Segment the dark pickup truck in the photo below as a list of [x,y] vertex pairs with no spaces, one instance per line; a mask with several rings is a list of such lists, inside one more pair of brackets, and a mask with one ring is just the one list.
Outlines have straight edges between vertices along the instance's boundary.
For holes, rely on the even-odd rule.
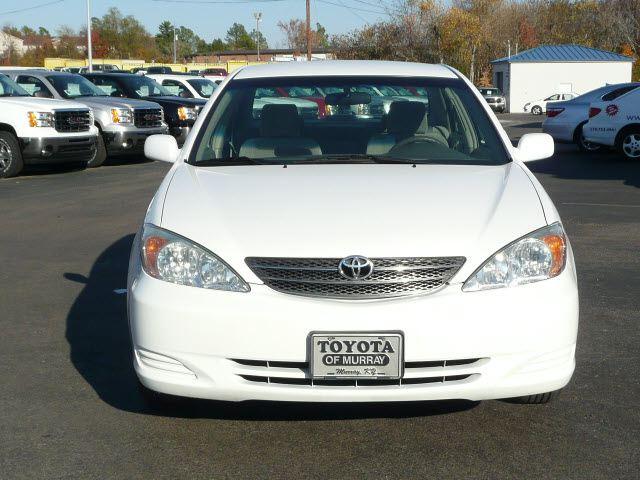
[[169,128],[169,133],[175,137],[179,146],[182,146],[202,108],[206,104],[206,100],[184,98],[173,95],[166,89],[154,80],[140,75],[125,73],[85,73],[84,76],[107,94],[113,97],[122,97],[153,101],[161,105],[164,112],[164,118]]

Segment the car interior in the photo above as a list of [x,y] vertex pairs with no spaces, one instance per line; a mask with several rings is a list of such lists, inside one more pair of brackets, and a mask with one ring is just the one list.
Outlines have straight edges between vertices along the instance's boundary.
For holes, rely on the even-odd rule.
[[[382,156],[422,160],[458,161],[463,160],[490,163],[504,163],[505,151],[499,144],[497,133],[480,105],[472,98],[460,98],[468,93],[463,89],[434,87],[421,90],[423,95],[416,94],[374,97],[368,93],[361,93],[350,87],[339,92],[327,94],[322,98],[265,97],[259,93],[265,89],[230,89],[222,97],[210,120],[195,158],[196,163],[205,160],[243,158],[279,161],[284,158],[302,160],[306,157],[357,155]],[[381,114],[370,114],[379,109]]]

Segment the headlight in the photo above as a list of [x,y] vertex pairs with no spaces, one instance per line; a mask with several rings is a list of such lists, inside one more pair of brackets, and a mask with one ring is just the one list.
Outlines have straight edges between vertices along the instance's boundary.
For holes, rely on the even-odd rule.
[[463,291],[475,291],[512,286],[535,282],[555,277],[563,271],[566,261],[566,236],[560,223],[555,223],[551,225],[535,231],[509,244],[491,257],[467,279],[463,286]]
[[133,110],[126,108],[113,108],[111,110],[112,122],[118,124],[129,124],[133,123]]
[[360,104],[356,105],[356,115],[358,115],[365,116],[370,114],[370,109],[369,104]]
[[30,127],[55,127],[55,118],[54,113],[50,112],[28,112],[28,118]]
[[197,118],[198,114],[195,108],[186,107],[182,106],[184,107],[179,107],[177,111],[179,119],[184,121],[185,120],[194,120]]
[[172,283],[202,288],[241,292],[249,292],[250,286],[226,264],[219,258],[202,247],[181,236],[148,224],[144,226],[142,237],[142,264],[146,273],[155,278]]

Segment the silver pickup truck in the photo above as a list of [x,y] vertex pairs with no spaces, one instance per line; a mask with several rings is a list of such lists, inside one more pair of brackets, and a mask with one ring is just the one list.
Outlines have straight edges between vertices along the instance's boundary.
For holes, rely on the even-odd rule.
[[96,153],[88,163],[88,167],[99,167],[108,156],[142,154],[146,138],[152,134],[167,134],[168,128],[165,122],[162,107],[156,103],[152,102],[127,98],[113,98],[80,75],[71,73],[42,70],[5,70],[0,72],[8,76],[35,97],[69,100],[85,105],[93,111],[95,123],[99,130]]

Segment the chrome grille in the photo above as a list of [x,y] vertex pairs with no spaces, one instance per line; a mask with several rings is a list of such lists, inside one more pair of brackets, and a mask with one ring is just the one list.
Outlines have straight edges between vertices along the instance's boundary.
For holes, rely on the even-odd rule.
[[153,108],[155,109],[134,109],[134,123],[136,127],[141,128],[147,128],[158,127],[162,126],[162,121],[163,117],[162,113],[162,109]]
[[370,379],[365,378],[357,379],[327,379],[311,378],[308,362],[274,361],[238,359],[229,359],[238,366],[234,373],[246,381],[256,383],[294,385],[301,385],[309,387],[366,387],[404,386],[434,384],[443,384],[451,382],[473,381],[481,376],[482,367],[488,362],[489,358],[471,358],[463,359],[404,362],[404,375],[399,379]]
[[246,262],[250,269],[269,287],[283,293],[316,297],[360,299],[393,297],[429,293],[443,286],[455,275],[465,262],[465,257],[385,258],[372,258],[373,272],[370,277],[362,280],[350,280],[341,276],[338,270],[340,258],[286,258],[248,257]]
[[55,129],[59,132],[80,132],[89,131],[92,123],[92,116],[90,110],[59,110],[55,112]]

